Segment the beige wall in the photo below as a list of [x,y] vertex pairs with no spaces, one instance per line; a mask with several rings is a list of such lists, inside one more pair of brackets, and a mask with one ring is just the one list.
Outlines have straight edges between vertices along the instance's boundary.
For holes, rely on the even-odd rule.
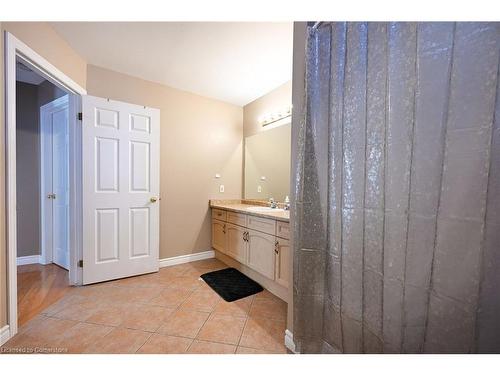
[[74,51],[62,37],[48,24],[44,22],[2,22],[2,31],[7,31],[11,33],[39,54],[85,89],[86,83],[87,62]]
[[[242,133],[243,111],[240,107],[175,89],[94,66],[89,64],[87,74],[87,88],[88,94],[158,108],[161,112],[160,190],[161,194],[160,225],[160,258],[164,258],[204,251],[211,249],[211,230],[208,200],[212,198],[222,199],[241,198],[242,184]],[[219,193],[219,184],[225,184],[225,194]],[[222,174],[220,179],[213,178],[216,173]]]
[[243,107],[243,121],[244,135],[245,137],[256,134],[263,129],[257,120],[263,115],[275,112],[289,106],[292,102],[292,81],[289,81]]

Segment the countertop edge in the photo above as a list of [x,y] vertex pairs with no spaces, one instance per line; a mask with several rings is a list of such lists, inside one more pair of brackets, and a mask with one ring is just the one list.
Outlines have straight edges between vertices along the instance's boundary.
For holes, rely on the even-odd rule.
[[[221,209],[223,210],[241,213],[247,214],[253,216],[261,217],[289,223],[291,219],[287,218],[281,217],[274,215],[276,214],[272,214],[261,212],[251,212],[247,210],[239,208],[234,207],[230,207],[230,204],[225,205],[223,204],[216,204],[210,203],[209,206],[211,208]],[[252,205],[248,205],[249,207]]]

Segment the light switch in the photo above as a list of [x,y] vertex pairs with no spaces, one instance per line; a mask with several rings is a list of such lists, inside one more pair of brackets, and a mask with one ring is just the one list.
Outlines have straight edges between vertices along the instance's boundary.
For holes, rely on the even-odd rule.
[[259,185],[257,188],[257,192],[260,193],[262,192],[262,187]]
[[224,185],[220,185],[219,187],[219,191],[220,193],[224,193]]

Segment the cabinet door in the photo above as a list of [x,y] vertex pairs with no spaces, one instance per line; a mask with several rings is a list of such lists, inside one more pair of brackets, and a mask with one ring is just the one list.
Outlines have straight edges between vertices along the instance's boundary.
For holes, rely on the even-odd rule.
[[225,223],[215,219],[213,219],[212,222],[212,247],[217,250],[223,253],[226,253],[226,227],[225,229],[226,224]]
[[288,288],[289,284],[289,279],[290,275],[289,271],[290,267],[290,249],[289,240],[279,238],[277,239],[276,250],[275,275],[275,281],[281,285]]
[[232,257],[241,263],[246,264],[247,254],[247,244],[245,238],[246,229],[233,224],[227,223],[226,226],[227,241],[226,254]]
[[276,238],[275,236],[259,232],[252,230],[248,230],[248,264],[252,269],[273,280],[274,279],[275,265],[275,242]]

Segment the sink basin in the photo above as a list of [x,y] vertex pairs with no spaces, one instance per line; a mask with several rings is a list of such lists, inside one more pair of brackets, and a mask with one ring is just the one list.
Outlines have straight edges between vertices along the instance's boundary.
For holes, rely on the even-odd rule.
[[279,208],[273,208],[262,206],[254,206],[246,208],[248,211],[257,212],[283,212],[286,210]]

